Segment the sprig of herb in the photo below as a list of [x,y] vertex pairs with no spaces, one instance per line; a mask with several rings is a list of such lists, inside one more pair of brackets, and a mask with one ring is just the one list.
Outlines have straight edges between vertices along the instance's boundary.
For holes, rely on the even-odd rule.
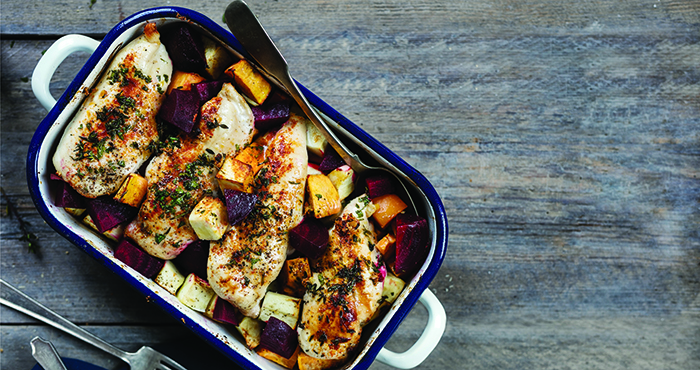
[[15,217],[19,224],[19,228],[22,234],[22,236],[17,240],[24,241],[27,243],[28,252],[40,255],[40,246],[38,243],[38,238],[35,234],[30,231],[28,227],[30,223],[23,220],[23,219],[17,210],[13,202],[9,198],[2,187],[0,187],[0,191],[4,200],[5,200],[7,209],[7,213],[10,218]]

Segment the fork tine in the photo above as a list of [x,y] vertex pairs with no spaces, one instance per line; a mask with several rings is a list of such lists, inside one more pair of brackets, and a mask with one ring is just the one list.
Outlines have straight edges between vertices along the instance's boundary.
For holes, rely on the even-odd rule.
[[187,369],[172,359],[167,356],[163,355],[162,355],[160,361],[158,369],[165,370],[187,370]]

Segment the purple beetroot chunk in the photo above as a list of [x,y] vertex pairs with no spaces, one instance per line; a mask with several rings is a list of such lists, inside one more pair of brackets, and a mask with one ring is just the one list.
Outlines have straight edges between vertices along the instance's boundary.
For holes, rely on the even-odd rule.
[[59,207],[78,208],[86,208],[86,199],[79,194],[67,183],[58,176],[51,173],[50,179],[52,180],[50,184],[54,192],[54,205]]
[[271,316],[262,332],[259,346],[278,354],[283,357],[289,359],[294,353],[298,345],[298,341],[297,332],[286,323],[272,316]]
[[224,81],[222,80],[215,81],[206,81],[191,85],[191,89],[195,91],[198,94],[200,103],[206,102],[218,95],[223,85]]
[[190,27],[184,23],[179,23],[162,34],[161,39],[173,63],[175,69],[187,72],[201,72],[205,70],[207,66],[203,44],[200,36]]
[[425,219],[419,216],[404,214],[399,214],[396,218],[396,253],[395,272],[401,276],[407,276],[415,272],[424,261],[428,253],[429,232],[427,222]]
[[254,208],[257,201],[257,195],[230,189],[224,189],[224,196],[226,203],[229,225],[235,225],[247,217],[247,216]]
[[207,280],[207,264],[210,242],[205,240],[199,240],[189,243],[184,250],[173,260],[173,262],[181,273],[186,276],[192,273],[203,279]]
[[163,103],[157,115],[165,121],[179,128],[186,133],[190,133],[194,128],[200,108],[199,94],[194,90],[183,90],[173,89]]
[[242,319],[242,315],[238,309],[233,306],[233,305],[222,298],[218,297],[216,301],[215,306],[213,313],[213,319],[218,321],[231,324],[237,326],[239,325]]
[[394,193],[394,187],[392,179],[388,175],[384,174],[380,174],[372,176],[366,178],[365,181],[368,196],[372,199],[383,195],[390,194]]
[[159,259],[149,255],[149,254],[134,245],[126,239],[123,239],[116,248],[114,252],[114,257],[140,273],[144,276],[151,279],[157,275],[164,265],[165,261]]
[[311,259],[316,259],[322,256],[327,248],[329,235],[328,230],[320,221],[312,217],[307,217],[297,226],[289,231],[289,245],[306,256]]
[[132,220],[136,215],[139,209],[116,201],[110,196],[104,196],[88,200],[87,205],[87,211],[101,234],[117,226],[122,223]]
[[282,101],[274,103],[267,103],[257,107],[250,107],[254,116],[255,127],[261,131],[266,131],[275,126],[285,123],[290,118],[290,106],[289,101]]
[[346,164],[340,156],[330,145],[324,154],[320,164],[319,165],[319,170],[323,172],[323,173],[327,173],[332,171],[341,166]]

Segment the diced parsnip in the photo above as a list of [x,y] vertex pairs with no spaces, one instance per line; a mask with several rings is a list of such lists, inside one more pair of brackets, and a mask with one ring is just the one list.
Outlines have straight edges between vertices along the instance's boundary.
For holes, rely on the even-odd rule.
[[394,194],[387,194],[373,199],[372,202],[375,205],[376,209],[373,215],[374,219],[378,222],[379,226],[383,228],[400,213],[408,207],[400,198],[400,197]]
[[317,175],[312,175],[307,177],[307,187],[309,203],[314,213],[314,217],[319,218],[323,218],[337,213],[341,211],[341,204],[337,189],[333,185],[329,178],[321,173]]
[[250,98],[258,104],[262,104],[270,93],[271,91],[271,85],[247,60],[243,59],[227,68],[224,73],[233,78],[243,94]]
[[380,304],[375,313],[371,320],[373,320],[378,317],[381,313],[384,307],[391,306],[396,300],[405,287],[405,282],[398,277],[388,272],[384,281],[384,285],[382,293],[382,296],[380,300]]
[[213,316],[214,310],[216,306],[217,300],[220,298],[216,295],[214,295],[214,296],[210,301],[205,310],[203,314],[207,317],[213,320]]
[[344,362],[344,359],[318,359],[307,355],[302,351],[298,354],[297,363],[300,370],[324,370],[336,367]]
[[231,64],[233,60],[227,50],[220,44],[208,38],[203,36],[202,39],[205,57],[207,65],[206,70],[210,77],[215,80],[219,78],[224,69]]
[[288,359],[285,358],[280,355],[269,350],[264,348],[258,348],[255,350],[257,354],[284,367],[288,369],[292,369],[297,362],[298,357],[300,352],[301,352],[300,347],[297,346],[297,348],[293,355]]
[[289,325],[292,329],[296,329],[297,322],[299,317],[299,312],[301,304],[301,299],[277,293],[268,290],[263,300],[260,312],[259,319],[266,322],[271,316],[273,316]]
[[249,193],[253,191],[251,186],[254,174],[250,165],[232,157],[227,157],[217,174],[216,178],[222,191],[225,189],[235,190]]
[[391,234],[387,234],[374,246],[383,256],[384,260],[389,260],[391,256],[393,256],[395,252],[395,246],[396,238]]
[[66,212],[76,217],[78,217],[82,215],[86,210],[87,209],[81,208],[74,208],[66,207],[64,208]]
[[263,326],[263,322],[262,321],[245,316],[242,320],[240,324],[236,328],[241,334],[244,338],[248,347],[252,349],[256,348],[259,344]]
[[286,260],[281,271],[278,279],[282,285],[282,292],[288,295],[301,298],[306,290],[306,281],[311,275],[308,259],[302,257],[290,260]]
[[307,171],[307,175],[311,175],[322,174],[324,173],[320,171],[318,167],[318,164],[310,163],[308,163]]
[[332,171],[328,175],[328,177],[331,181],[338,191],[339,197],[341,201],[349,196],[354,190],[354,172],[351,167],[347,165],[343,165]]
[[184,90],[191,90],[191,84],[199,83],[205,81],[206,79],[200,75],[196,73],[192,72],[174,71],[169,85],[167,91],[168,95],[173,89]]
[[237,160],[250,166],[251,170],[253,176],[258,172],[265,160],[265,148],[264,146],[253,143],[242,150],[235,158]]
[[169,260],[165,262],[163,267],[154,280],[156,283],[167,291],[174,295],[176,295],[179,288],[181,287],[185,280],[185,276],[181,274],[175,265],[172,261]]
[[311,157],[320,160],[325,154],[328,143],[327,141],[321,132],[314,124],[308,124],[307,127],[307,150]]
[[194,274],[189,274],[183,284],[178,291],[176,296],[181,303],[195,311],[203,313],[205,312],[210,302],[215,295],[215,293],[206,280],[200,278]]
[[218,240],[223,236],[227,229],[228,225],[228,218],[226,206],[223,201],[218,198],[206,196],[198,203],[189,215],[189,221],[190,225],[197,235],[200,240]]
[[[122,224],[119,225],[102,233],[103,235],[111,240],[116,241],[120,241],[124,234],[125,228],[126,227]],[[98,228],[92,219],[90,215],[87,215],[83,220],[83,222],[95,231],[99,232]]]
[[139,207],[147,192],[148,187],[148,183],[146,179],[138,174],[134,173],[128,175],[125,181],[124,181],[114,197],[115,200],[121,203],[127,204],[133,207]]

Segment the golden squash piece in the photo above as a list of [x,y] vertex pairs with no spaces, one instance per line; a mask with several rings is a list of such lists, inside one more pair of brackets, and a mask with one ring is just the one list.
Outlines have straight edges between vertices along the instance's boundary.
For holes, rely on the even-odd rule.
[[233,78],[242,92],[258,104],[262,104],[270,93],[271,91],[271,84],[246,60],[242,59],[225,70],[226,75]]
[[249,193],[253,191],[251,186],[254,173],[250,165],[241,161],[231,157],[227,157],[216,176],[219,186],[221,190],[228,189]]
[[282,292],[291,296],[298,297],[302,297],[306,290],[306,283],[311,274],[309,263],[307,258],[302,257],[290,260],[286,260],[280,273],[279,279],[282,286]]
[[393,256],[395,252],[395,246],[396,238],[391,234],[387,234],[379,241],[375,247],[382,255],[385,260],[389,260]]
[[138,174],[132,172],[126,179],[114,197],[115,200],[121,203],[127,204],[133,207],[139,207],[147,192],[148,187],[148,183],[146,179]]
[[326,175],[320,174],[312,175],[307,177],[307,187],[309,203],[313,211],[315,218],[322,218],[339,213],[342,207],[339,195],[337,190],[331,181]]
[[172,79],[167,89],[167,94],[170,94],[171,91],[175,89],[187,91],[191,89],[191,84],[194,84],[202,82],[206,80],[205,78],[196,73],[192,72],[174,71],[172,77]]
[[314,358],[306,354],[302,351],[298,354],[297,363],[300,370],[323,370],[333,368],[341,364],[346,360],[343,359],[336,360],[334,359],[322,359]]
[[255,350],[257,354],[284,367],[288,369],[292,369],[297,362],[297,359],[301,351],[298,346],[293,355],[288,359],[285,358],[278,354],[268,350],[264,348],[258,348]]

